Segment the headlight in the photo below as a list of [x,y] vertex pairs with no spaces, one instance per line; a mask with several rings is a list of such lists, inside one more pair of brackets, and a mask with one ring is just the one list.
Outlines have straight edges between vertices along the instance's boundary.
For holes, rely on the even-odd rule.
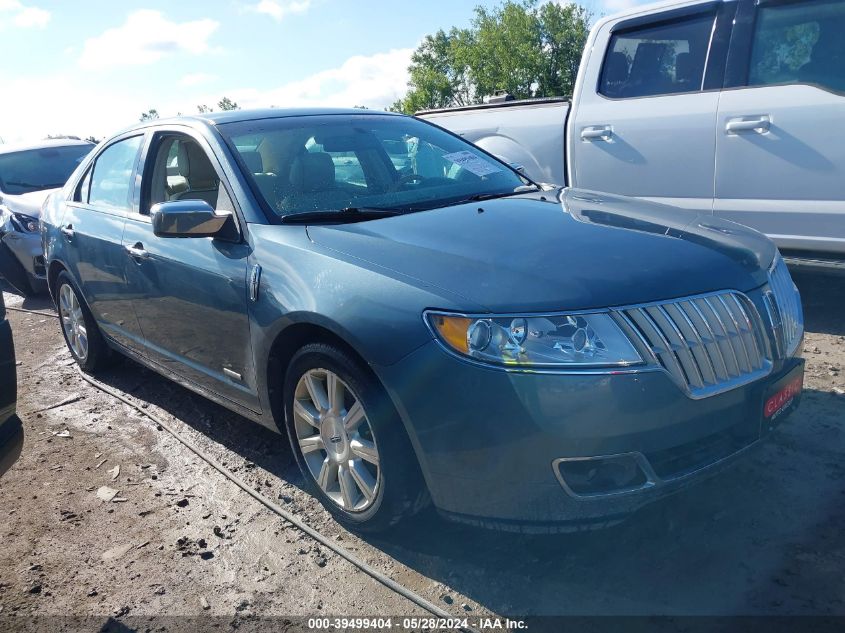
[[609,315],[603,313],[539,316],[534,315],[518,316],[467,316],[427,311],[426,317],[433,330],[442,342],[457,353],[486,363],[515,367],[601,367],[626,366],[644,362],[626,335]]
[[25,214],[15,212],[11,212],[15,221],[24,233],[25,232],[34,233],[39,231],[39,220]]

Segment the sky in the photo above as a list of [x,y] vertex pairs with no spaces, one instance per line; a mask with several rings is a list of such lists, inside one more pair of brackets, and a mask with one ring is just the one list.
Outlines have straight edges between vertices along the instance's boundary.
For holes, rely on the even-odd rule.
[[[0,137],[7,143],[40,139],[51,133],[101,138],[137,121],[141,113],[153,107],[163,116],[195,113],[199,104],[215,105],[225,95],[244,107],[332,106],[384,108],[406,93],[410,55],[426,34],[456,26],[469,26],[475,5],[496,6],[499,0],[169,0],[0,0]],[[644,0],[588,0],[584,4],[599,16],[638,4]]]

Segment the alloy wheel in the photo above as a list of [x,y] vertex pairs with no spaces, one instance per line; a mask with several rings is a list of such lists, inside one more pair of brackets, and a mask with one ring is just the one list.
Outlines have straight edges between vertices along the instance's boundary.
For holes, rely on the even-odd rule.
[[297,442],[311,474],[325,495],[346,512],[361,512],[369,508],[376,500],[382,480],[377,445],[365,411],[359,398],[334,372],[324,369],[311,369],[302,375],[296,386],[293,403],[293,413]]
[[87,328],[85,324],[83,311],[74,291],[69,284],[63,284],[59,291],[59,307],[62,326],[69,345],[77,358],[83,362],[87,358],[89,349]]

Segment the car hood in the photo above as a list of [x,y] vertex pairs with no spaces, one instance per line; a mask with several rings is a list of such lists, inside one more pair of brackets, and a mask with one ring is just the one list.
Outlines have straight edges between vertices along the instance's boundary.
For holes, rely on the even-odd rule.
[[311,225],[307,231],[315,244],[347,257],[356,258],[455,293],[493,312],[578,310],[635,304],[726,289],[746,291],[762,285],[777,251],[773,243],[760,233],[714,217],[634,199],[575,189],[563,189],[558,192],[536,193],[448,207],[372,221],[339,225]]
[[19,195],[2,194],[0,197],[0,203],[15,212],[22,213],[39,219],[41,211],[41,207],[48,196],[59,189],[53,188],[54,189],[41,190]]

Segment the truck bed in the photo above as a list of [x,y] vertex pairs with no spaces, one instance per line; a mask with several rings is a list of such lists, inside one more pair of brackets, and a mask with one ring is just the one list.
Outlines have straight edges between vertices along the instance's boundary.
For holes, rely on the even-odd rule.
[[453,132],[509,163],[521,165],[528,176],[536,181],[561,185],[566,185],[565,158],[564,154],[566,122],[570,107],[570,100],[562,98],[520,100],[417,112],[418,116]]

